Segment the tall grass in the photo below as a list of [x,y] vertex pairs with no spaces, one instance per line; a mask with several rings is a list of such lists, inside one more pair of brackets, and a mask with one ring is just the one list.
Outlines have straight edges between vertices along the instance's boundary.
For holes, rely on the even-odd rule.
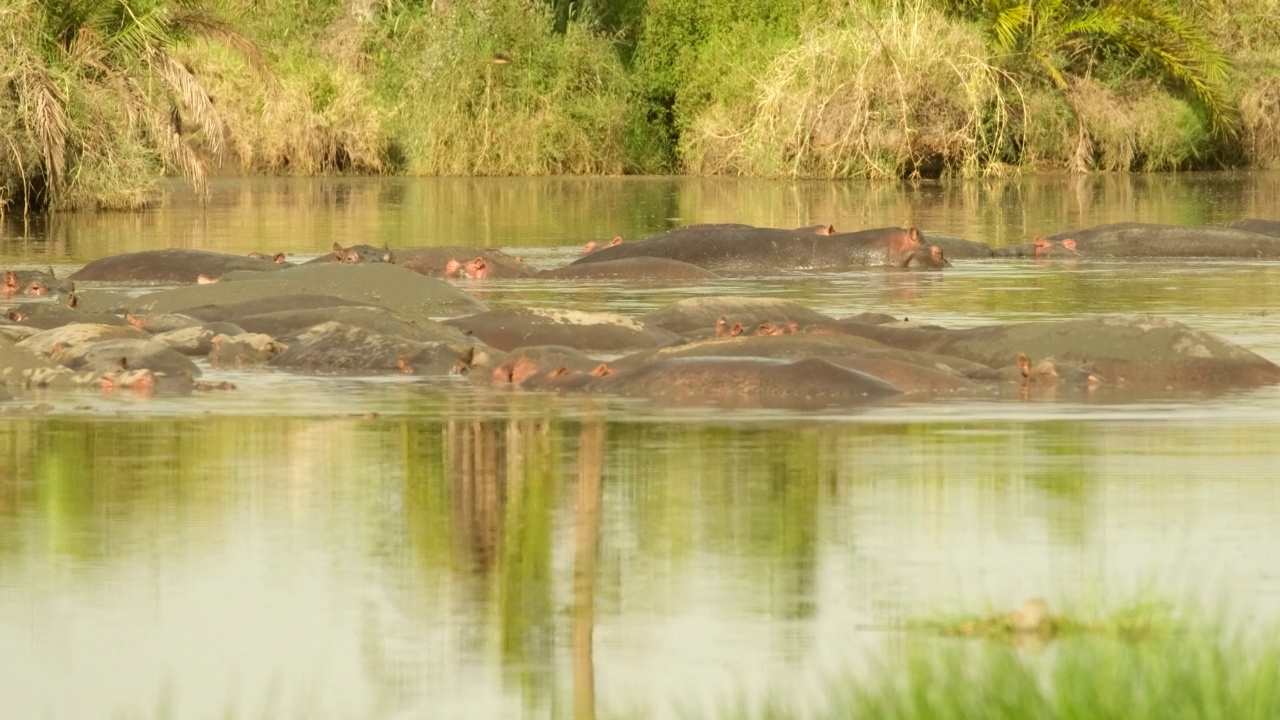
[[1074,631],[1051,642],[1041,635],[998,634],[1004,641],[946,639],[916,634],[878,659],[867,672],[856,677],[831,677],[824,683],[825,698],[804,710],[794,709],[776,698],[763,709],[726,708],[719,717],[818,718],[968,719],[1013,720],[1202,720],[1209,718],[1248,720],[1280,717],[1280,648],[1274,627],[1239,627],[1231,631],[1218,623],[1181,619],[1186,623],[1133,634],[1135,618],[1123,613],[1112,622],[1073,622]]
[[1002,85],[1001,72],[990,62],[981,35],[966,26],[948,21],[941,13],[922,3],[894,2],[873,17],[851,8],[844,22],[821,24],[807,28],[797,42],[769,62],[749,93],[730,85],[697,119],[682,139],[681,154],[690,172],[813,178],[894,177],[923,173],[971,176],[999,170],[1000,145],[1007,138],[1011,104],[1020,102],[1016,86]]
[[385,21],[377,59],[382,81],[378,94],[388,103],[406,169],[409,174],[461,175],[620,174],[627,165],[623,150],[628,79],[610,39],[594,33],[581,22],[569,21],[563,34],[553,33],[554,18],[546,5],[520,0],[478,0],[472,3],[453,3],[441,11],[408,10]]

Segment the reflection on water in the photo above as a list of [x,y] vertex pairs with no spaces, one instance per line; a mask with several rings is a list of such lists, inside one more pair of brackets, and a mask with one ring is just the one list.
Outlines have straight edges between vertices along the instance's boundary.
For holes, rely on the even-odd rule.
[[[239,391],[187,397],[53,395],[0,404],[0,589],[0,688],[5,718],[408,717],[432,718],[698,716],[777,693],[799,704],[817,702],[822,672],[865,667],[904,638],[875,628],[939,608],[974,611],[1043,594],[1057,607],[1100,597],[1127,600],[1144,587],[1221,601],[1263,617],[1280,617],[1277,451],[1280,388],[1201,397],[1177,392],[1130,402],[1045,398],[886,404],[861,411],[799,415],[650,407],[628,401],[491,392],[454,378],[337,378],[220,371]],[[1223,176],[1069,177],[910,186],[669,179],[497,180],[320,179],[219,181],[207,210],[177,191],[155,214],[58,216],[32,225],[3,225],[5,261],[70,266],[114,251],[170,246],[319,253],[332,243],[515,245],[542,266],[566,262],[588,237],[648,234],[676,222],[741,221],[790,226],[829,220],[845,228],[903,222],[1007,245],[1036,232],[1109,221],[1219,222],[1280,207],[1280,173]],[[694,288],[527,282],[467,286],[491,305],[549,305],[637,314],[698,293],[783,296],[837,316],[874,309],[953,325],[1142,310],[1176,317],[1280,361],[1280,333],[1271,316],[1280,286],[1280,263],[1060,263],[966,262],[943,274],[858,273],[733,279]]]
[[562,717],[717,706],[766,689],[812,692],[815,673],[862,663],[890,636],[862,629],[941,607],[1007,605],[1040,593],[1058,605],[1097,595],[1126,598],[1147,582],[1174,594],[1229,595],[1271,617],[1280,609],[1274,526],[1280,491],[1273,479],[1275,427],[1073,421],[878,425],[808,422],[742,428],[527,417],[516,398],[506,417],[484,420],[210,418],[173,423],[12,420],[0,433],[0,653],[8,669],[0,683],[11,717],[98,717],[110,709],[148,714],[158,701],[180,717],[204,717],[224,707],[246,717],[266,708],[285,716],[322,708],[325,716]]

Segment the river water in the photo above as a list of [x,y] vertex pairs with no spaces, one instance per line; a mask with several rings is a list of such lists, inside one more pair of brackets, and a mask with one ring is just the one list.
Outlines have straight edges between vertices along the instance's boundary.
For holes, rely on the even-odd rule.
[[[649,407],[642,403],[488,390],[451,378],[338,378],[241,371],[208,374],[236,382],[238,391],[173,398],[89,392],[0,402],[0,714],[5,718],[544,718],[729,716],[762,700],[820,704],[823,676],[880,664],[903,639],[885,625],[943,610],[981,612],[1041,594],[1055,607],[1124,602],[1148,594],[1209,602],[1247,619],[1280,617],[1280,441],[1280,387],[1208,396],[1175,391],[1133,402],[955,400],[808,414]],[[568,262],[587,239],[638,238],[678,224],[733,221],[786,227],[830,222],[842,229],[904,224],[1007,246],[1066,229],[1122,220],[1197,224],[1280,215],[1280,173],[1054,177],[906,185],[671,179],[220,179],[205,204],[176,184],[153,213],[70,215],[1,225],[0,258],[6,266],[53,265],[60,274],[103,254],[167,247],[290,252],[302,260],[338,243],[503,246],[544,267]],[[1031,261],[959,261],[947,273],[856,273],[731,279],[698,288],[529,281],[466,285],[491,306],[557,306],[637,314],[695,294],[782,296],[838,317],[871,309],[951,325],[1125,312],[1159,313],[1207,329],[1280,362],[1280,263],[1252,261],[1037,263]]]

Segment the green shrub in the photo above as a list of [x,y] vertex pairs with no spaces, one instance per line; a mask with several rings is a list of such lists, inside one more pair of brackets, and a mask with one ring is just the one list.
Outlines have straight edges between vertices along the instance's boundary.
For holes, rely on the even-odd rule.
[[410,174],[459,175],[617,174],[623,172],[628,79],[609,39],[590,32],[582,23],[570,22],[561,36],[553,33],[553,18],[545,5],[515,0],[482,0],[462,8],[455,5],[442,12],[407,13],[388,20],[377,60],[384,81],[379,91],[395,119],[394,128]]

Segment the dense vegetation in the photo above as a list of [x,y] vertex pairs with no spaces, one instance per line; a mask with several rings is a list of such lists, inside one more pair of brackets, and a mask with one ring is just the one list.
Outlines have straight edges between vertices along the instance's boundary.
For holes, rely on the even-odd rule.
[[1280,35],[1274,0],[585,0],[0,0],[0,208],[142,207],[154,199],[158,177],[181,173],[199,187],[209,171],[309,174],[337,172],[482,175],[676,173],[825,178],[1003,174],[1017,169],[1156,170],[1280,166]]

